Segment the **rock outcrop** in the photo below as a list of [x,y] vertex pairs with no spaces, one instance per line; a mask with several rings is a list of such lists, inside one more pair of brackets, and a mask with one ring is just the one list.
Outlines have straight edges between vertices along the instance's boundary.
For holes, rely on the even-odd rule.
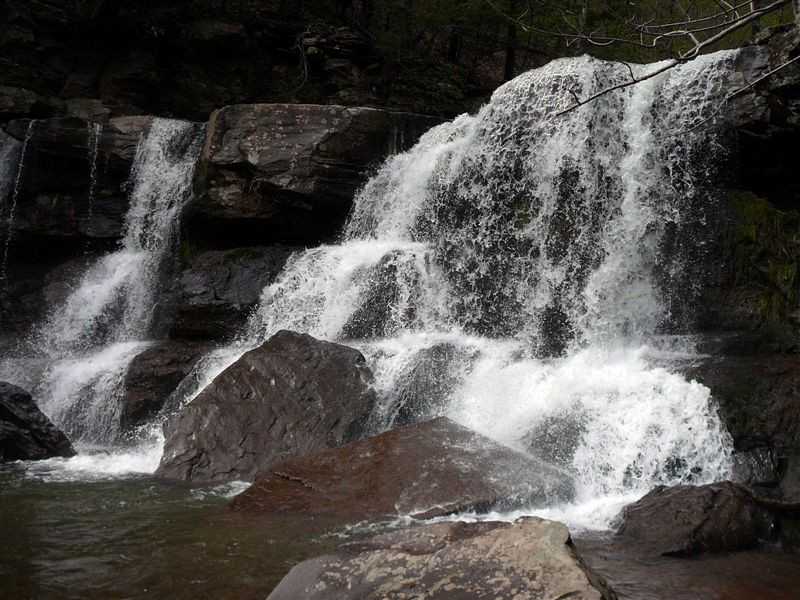
[[27,460],[38,460],[56,457],[70,457],[76,453],[66,437],[39,409],[26,391],[9,383],[0,382],[0,461]]
[[379,535],[365,541],[348,544],[326,554],[303,562],[293,568],[267,598],[273,600],[346,598],[354,600],[374,598],[491,599],[497,598],[611,600],[618,597],[599,575],[586,566],[574,548],[565,524],[536,518],[522,518],[513,523],[488,522],[478,523],[440,523]]
[[179,412],[168,419],[164,426],[166,440],[163,456],[156,475],[160,477],[196,481],[253,480],[260,471],[280,460],[343,444],[356,439],[361,433],[361,427],[374,403],[370,372],[361,353],[352,348],[315,339],[308,335],[281,330],[260,347],[246,353],[223,372],[191,402]]
[[683,485],[671,487],[657,487],[641,499],[625,508],[616,536],[616,543],[629,551],[633,549],[641,553],[671,556],[689,556],[711,552],[742,550],[752,548],[769,535],[772,522],[771,516],[757,504],[751,492],[743,486],[728,481],[700,486]]
[[73,247],[84,245],[88,242],[104,242],[106,246],[121,237],[128,203],[123,187],[128,178],[138,142],[150,126],[152,116],[115,118],[102,125],[75,117],[58,117],[33,121],[25,120],[11,121],[5,130],[18,140],[28,140],[12,229],[15,236],[45,237],[48,244],[65,243]]
[[544,463],[525,456],[441,417],[419,424],[400,428],[346,445],[274,464],[260,474],[255,483],[232,501],[233,510],[272,513],[295,513],[319,516],[350,523],[409,515],[419,518],[428,518],[466,511],[482,511],[570,499],[574,484],[569,476]]
[[423,133],[439,121],[430,117],[358,107],[276,104],[227,106],[211,114],[195,184],[197,196],[188,208],[186,216],[188,234],[193,243],[220,247],[270,243],[316,243],[333,237],[339,230],[351,206],[353,194],[366,179],[369,168],[378,165],[390,152],[408,147]]

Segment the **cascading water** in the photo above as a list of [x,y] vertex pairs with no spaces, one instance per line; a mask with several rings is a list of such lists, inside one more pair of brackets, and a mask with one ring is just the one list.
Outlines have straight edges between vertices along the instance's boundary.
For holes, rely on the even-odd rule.
[[100,258],[88,268],[67,298],[33,333],[30,346],[43,355],[47,366],[32,390],[42,410],[75,441],[102,443],[114,441],[119,433],[119,395],[130,361],[148,345],[160,301],[160,280],[164,265],[176,255],[178,214],[189,196],[194,167],[202,141],[202,127],[189,122],[155,119],[139,145],[128,184],[130,204],[119,249]]
[[[630,79],[629,66],[584,57],[558,60],[505,84],[476,116],[463,115],[428,132],[413,149],[390,159],[359,193],[340,245],[318,247],[292,256],[277,281],[264,290],[260,304],[235,344],[202,360],[194,376],[199,390],[233,360],[280,329],[288,328],[359,347],[375,373],[380,402],[371,418],[375,431],[442,413],[495,439],[558,464],[574,473],[579,487],[575,501],[556,514],[576,526],[605,526],[620,506],[658,484],[717,480],[730,473],[730,441],[712,406],[708,389],[668,370],[657,342],[667,334],[686,333],[692,289],[702,257],[703,207],[711,201],[705,187],[718,147],[715,135],[694,126],[717,108],[736,53],[725,52],[706,56],[562,114],[575,100]],[[632,67],[637,77],[657,69],[658,65]]]

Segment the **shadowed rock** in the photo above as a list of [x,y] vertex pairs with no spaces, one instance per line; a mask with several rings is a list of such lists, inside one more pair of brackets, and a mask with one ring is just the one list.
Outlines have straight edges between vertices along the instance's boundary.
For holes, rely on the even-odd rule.
[[440,121],[433,118],[360,107],[277,104],[248,104],[225,107],[212,113],[195,183],[199,196],[188,208],[186,216],[191,241],[212,246],[236,246],[269,243],[318,243],[336,234],[349,211],[355,191],[366,179],[369,169],[395,150],[408,148],[422,133]]
[[622,515],[622,522],[617,533],[616,542],[627,548],[646,553],[673,556],[690,556],[710,552],[742,550],[755,547],[770,531],[771,519],[764,509],[758,506],[751,492],[743,486],[730,482],[719,482],[713,484],[698,486],[657,487],[638,501],[626,507]]
[[159,412],[170,395],[188,374],[197,362],[212,346],[207,342],[180,340],[166,340],[157,343],[146,349],[135,357],[128,368],[125,379],[124,392],[121,402],[120,428],[124,431],[139,426]]
[[440,523],[380,535],[363,542],[347,544],[329,553],[303,562],[293,568],[269,596],[269,600],[348,598],[353,600],[370,598],[491,599],[497,598],[611,600],[617,597],[600,576],[587,567],[575,550],[565,524],[536,518],[522,518],[513,523],[490,522],[476,523]]
[[253,480],[261,470],[280,460],[343,444],[356,439],[374,401],[374,393],[370,387],[372,376],[361,353],[349,347],[318,340],[308,335],[281,330],[260,347],[247,353],[224,371],[187,406],[167,420],[164,426],[166,441],[161,463],[156,473],[159,477],[198,481]]
[[8,383],[0,382],[0,461],[25,460],[40,460],[59,456],[66,457],[74,456],[75,452],[71,444],[64,434],[54,426],[50,420],[42,413],[25,390]]
[[244,324],[249,313],[257,303],[264,288],[271,283],[281,270],[288,258],[295,249],[287,247],[245,247],[229,250],[200,252],[190,257],[180,279],[180,304],[170,333],[178,336],[219,339],[231,336]]
[[572,491],[572,478],[546,464],[527,457],[457,424],[447,418],[442,417],[419,424],[396,429],[344,446],[274,464],[260,474],[254,485],[232,500],[232,508],[239,511],[289,512],[323,516],[347,522],[411,515],[418,518],[430,518],[469,510],[484,511],[497,507],[508,508],[523,505],[543,504],[570,498]]

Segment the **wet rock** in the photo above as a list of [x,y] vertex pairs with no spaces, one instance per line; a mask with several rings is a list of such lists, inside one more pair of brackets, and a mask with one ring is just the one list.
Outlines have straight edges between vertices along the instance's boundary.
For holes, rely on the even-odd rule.
[[92,123],[76,117],[61,117],[37,120],[31,127],[28,120],[13,121],[6,126],[7,132],[21,141],[30,135],[13,224],[14,235],[47,237],[62,244],[82,245],[85,240],[107,244],[122,236],[128,201],[123,188],[128,178],[139,139],[146,131],[153,117],[114,118],[103,126],[98,142],[95,168],[96,180],[90,194],[92,163]]
[[725,356],[703,359],[684,370],[687,376],[694,379],[710,388],[712,395],[720,407],[720,413],[733,438],[735,448],[745,451],[761,448],[768,448],[778,457],[796,454],[800,443],[800,356],[792,354],[769,354],[753,356]]
[[121,400],[120,427],[122,431],[129,430],[146,422],[159,412],[167,399],[189,373],[199,359],[213,347],[211,343],[187,340],[165,340],[155,344],[136,356],[129,366],[124,383],[124,392]]
[[295,248],[279,247],[246,247],[223,251],[203,251],[189,257],[180,279],[180,297],[178,310],[171,331],[174,336],[198,338],[224,339],[235,334],[244,323],[249,313],[257,303],[264,288],[274,280]]
[[391,152],[409,146],[438,120],[423,116],[372,109],[334,106],[276,104],[230,105],[212,113],[195,183],[198,196],[188,207],[186,217],[188,235],[193,242],[217,247],[279,243],[314,243],[331,238],[338,232],[349,210],[354,192],[365,181],[369,168],[376,165]]
[[14,87],[4,86],[0,86],[0,120],[4,120],[29,115],[33,110],[38,100],[37,95],[30,90]]
[[73,456],[75,452],[66,436],[41,412],[26,391],[9,383],[0,382],[0,461],[27,460],[38,460],[61,456],[66,457]]
[[347,443],[360,435],[362,425],[374,402],[374,393],[370,387],[372,376],[361,353],[354,349],[289,331],[280,331],[258,348],[247,353],[222,373],[189,404],[167,420],[164,426],[166,441],[161,463],[156,473],[159,477],[199,481],[253,480],[257,474],[271,464],[283,459]]
[[590,569],[576,552],[565,524],[536,518],[522,518],[513,523],[488,522],[480,523],[440,523],[383,534],[364,541],[347,544],[321,556],[304,561],[291,570],[269,596],[270,600],[346,598],[352,599],[447,598],[494,599],[498,598],[611,600],[617,596],[599,575]]
[[233,510],[272,513],[300,513],[347,522],[392,518],[402,515],[427,518],[467,511],[484,511],[494,508],[511,508],[521,505],[546,504],[571,497],[573,484],[569,476],[545,463],[530,458],[459,425],[444,417],[422,423],[396,429],[337,448],[330,449],[273,464],[259,475],[255,483],[231,502]]
[[672,556],[689,556],[711,552],[742,550],[752,548],[769,535],[772,522],[771,516],[762,508],[758,506],[751,492],[743,486],[730,482],[719,482],[713,484],[698,486],[681,485],[672,487],[659,486],[638,501],[625,508],[615,541],[617,545],[649,554]]

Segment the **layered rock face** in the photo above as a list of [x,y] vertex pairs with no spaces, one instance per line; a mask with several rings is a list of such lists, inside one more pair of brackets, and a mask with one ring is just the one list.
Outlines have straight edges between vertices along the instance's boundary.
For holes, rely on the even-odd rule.
[[495,508],[504,509],[569,500],[573,493],[573,483],[570,476],[545,463],[527,457],[442,417],[421,424],[398,428],[361,441],[274,464],[260,474],[254,485],[233,500],[233,510],[269,513],[295,513],[326,517],[345,522],[383,519],[409,515],[419,518],[429,518],[471,510],[482,512]]
[[163,456],[156,475],[160,477],[197,481],[253,480],[258,473],[270,465],[283,459],[346,443],[357,438],[374,402],[374,394],[370,386],[372,377],[363,357],[356,349],[314,339],[309,335],[283,331],[276,334],[260,347],[247,353],[222,373],[189,404],[166,421],[164,429],[166,439]]
[[413,597],[494,599],[498,598],[611,600],[617,597],[601,577],[585,565],[574,549],[567,528],[563,524],[536,518],[524,518],[512,523],[487,522],[481,523],[439,523],[380,535],[364,541],[345,545],[329,553],[303,562],[293,568],[267,598],[273,600],[343,598],[357,599],[380,598],[400,599]]
[[29,394],[22,388],[0,381],[0,461],[27,460],[38,460],[56,457],[69,457],[75,454],[73,447],[64,434],[55,427],[45,415],[41,413]]
[[330,239],[337,233],[349,211],[354,194],[371,166],[375,167],[391,152],[405,149],[423,133],[439,121],[428,117],[363,108],[331,106],[275,104],[271,105],[241,105],[225,107],[211,115],[195,188],[197,196],[187,211],[187,228],[190,241],[203,245],[241,246],[247,243],[292,243],[311,244]]
[[[209,343],[230,340],[242,326],[263,290],[277,275],[297,246],[273,244],[280,239],[313,246],[334,235],[348,212],[354,190],[367,178],[369,169],[389,153],[412,144],[436,119],[371,109],[313,106],[256,105],[230,107],[216,112],[207,132],[204,156],[197,170],[195,200],[184,214],[181,250],[163,268],[165,278],[156,329],[175,341],[151,347],[144,359],[135,362],[128,378],[122,418],[126,427],[133,427],[155,413],[201,354],[195,340]],[[123,234],[128,206],[126,188],[139,140],[147,132],[152,116],[111,117],[91,103],[71,103],[71,116],[12,120],[3,126],[22,155],[22,169],[10,160],[2,191],[16,187],[5,283],[1,287],[0,319],[4,325],[0,344],[12,347],[65,298],[91,261],[113,248]]]

